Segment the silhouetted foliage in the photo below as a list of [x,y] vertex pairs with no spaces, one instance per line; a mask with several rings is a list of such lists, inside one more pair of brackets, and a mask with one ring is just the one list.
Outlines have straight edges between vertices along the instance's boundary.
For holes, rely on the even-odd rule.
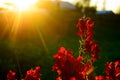
[[84,14],[88,16],[91,16],[96,14],[96,7],[85,7],[84,10]]

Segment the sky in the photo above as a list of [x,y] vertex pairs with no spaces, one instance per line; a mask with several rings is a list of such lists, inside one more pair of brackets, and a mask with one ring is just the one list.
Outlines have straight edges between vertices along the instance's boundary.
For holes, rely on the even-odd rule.
[[[97,5],[95,6],[97,6],[97,10],[103,10],[103,5],[104,1],[105,1],[106,6],[105,4],[105,10],[111,10],[115,13],[119,10],[120,12],[120,0],[95,0],[91,0],[91,1],[90,5],[93,6]],[[0,0],[0,4],[1,6],[1,2],[9,2],[22,1],[20,0]],[[71,3],[79,1],[80,0],[61,0],[64,1],[71,2]],[[30,0],[33,1],[35,0]],[[26,0],[22,0],[24,1]]]
[[75,1],[76,0],[61,0],[64,1],[71,2],[71,3]]
[[[105,4],[105,10],[111,10],[115,13],[119,12],[117,11],[120,10],[120,0],[96,0],[91,0],[91,1],[90,5],[93,6],[97,5],[95,6],[97,6],[97,10],[103,10],[103,6],[104,2],[105,1],[106,6]],[[72,3],[75,2],[80,1],[78,0],[61,0],[63,1],[67,1]]]
[[107,10],[111,10],[116,13],[118,10],[119,8],[120,10],[120,0],[96,0],[91,0],[91,5],[96,5],[97,6],[97,10],[102,10],[103,9],[103,5],[104,1],[105,1],[105,5],[106,3],[105,8]]

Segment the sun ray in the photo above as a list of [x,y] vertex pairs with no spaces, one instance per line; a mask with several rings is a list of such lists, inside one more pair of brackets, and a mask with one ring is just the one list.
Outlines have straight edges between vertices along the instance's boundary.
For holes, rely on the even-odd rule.
[[37,25],[35,27],[40,39],[41,39],[43,46],[46,52],[46,53],[50,53],[49,52],[44,39],[40,30]]
[[14,20],[13,24],[11,28],[10,36],[11,40],[16,41],[16,38],[19,26],[20,26],[21,15],[20,11],[18,14],[17,12],[16,18]]
[[[3,16],[4,16],[4,20],[2,19],[4,21],[4,23],[8,23],[6,24],[2,24],[5,26],[2,32],[1,33],[0,37],[1,35],[1,39],[2,38],[5,36],[9,26],[7,25],[9,25],[8,21],[9,23],[8,17],[5,13]],[[3,23],[3,22],[2,22],[2,23]]]

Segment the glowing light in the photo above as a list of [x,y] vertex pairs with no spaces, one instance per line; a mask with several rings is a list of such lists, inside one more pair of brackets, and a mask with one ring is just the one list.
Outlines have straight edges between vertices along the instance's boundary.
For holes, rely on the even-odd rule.
[[103,10],[104,7],[105,9],[106,10],[111,10],[116,13],[117,13],[118,8],[120,8],[120,0],[91,0],[91,6],[96,6],[97,8],[97,10]]
[[73,0],[61,0],[63,1],[70,2],[71,3],[75,1]]
[[120,9],[120,0],[114,0],[116,1],[111,0],[107,0],[106,6],[106,10],[111,10],[116,13],[118,9],[119,7]]
[[37,0],[28,0],[30,1],[24,0],[20,0],[15,2],[14,3],[19,10],[21,11],[25,10],[30,9],[31,6],[37,2]]
[[[36,3],[37,3],[38,0],[28,0],[30,1],[26,0],[1,0],[0,3],[10,3],[14,5],[12,6],[15,6],[17,10],[22,11],[30,9],[30,7]],[[9,9],[9,6],[8,7]]]

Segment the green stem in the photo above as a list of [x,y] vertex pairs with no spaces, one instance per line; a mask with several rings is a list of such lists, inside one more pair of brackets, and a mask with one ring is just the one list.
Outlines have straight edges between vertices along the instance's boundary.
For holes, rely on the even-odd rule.
[[90,80],[88,78],[88,75],[86,75],[86,80]]

